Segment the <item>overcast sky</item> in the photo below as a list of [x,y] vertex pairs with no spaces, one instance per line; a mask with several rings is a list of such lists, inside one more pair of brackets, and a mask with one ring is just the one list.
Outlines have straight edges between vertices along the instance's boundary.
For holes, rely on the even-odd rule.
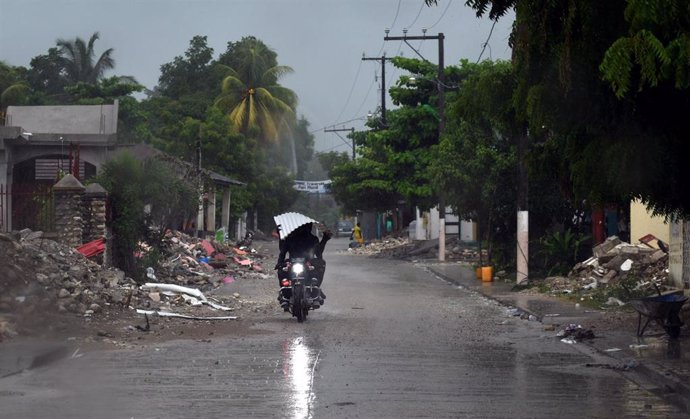
[[[227,43],[251,35],[260,39],[277,53],[279,64],[292,67],[295,73],[282,78],[282,84],[296,92],[299,98],[298,113],[310,122],[318,151],[350,151],[350,147],[334,133],[324,132],[324,128],[362,128],[366,114],[380,106],[380,61],[362,61],[363,52],[367,57],[396,56],[416,57],[415,51],[401,41],[384,41],[385,29],[390,29],[390,36],[402,36],[405,27],[409,36],[422,35],[422,29],[427,27],[427,35],[445,34],[445,63],[452,66],[464,57],[473,62],[479,58],[510,59],[508,37],[513,20],[512,15],[497,22],[489,39],[492,22],[485,18],[479,20],[463,0],[438,0],[439,5],[431,8],[423,6],[423,0],[0,0],[0,60],[12,65],[28,66],[31,58],[46,53],[58,38],[73,39],[78,36],[86,41],[97,30],[101,36],[95,47],[97,54],[114,47],[115,69],[107,75],[130,75],[150,89],[157,84],[161,65],[184,53],[194,35],[207,36],[215,58],[226,49]],[[437,41],[409,41],[425,58],[434,63],[439,59]],[[401,74],[390,63],[386,67],[386,83],[389,87]],[[482,51],[487,38],[488,46]]]

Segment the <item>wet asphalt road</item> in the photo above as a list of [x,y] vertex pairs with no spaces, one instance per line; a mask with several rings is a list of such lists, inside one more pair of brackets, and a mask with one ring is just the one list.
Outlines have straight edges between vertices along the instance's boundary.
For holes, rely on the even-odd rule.
[[252,333],[201,340],[182,340],[130,350],[90,352],[0,380],[0,418],[243,418],[247,417],[328,418],[582,418],[685,417],[676,408],[626,380],[609,362],[579,346],[562,343],[539,324],[509,316],[505,307],[440,280],[414,264],[346,254],[346,239],[334,239],[327,250],[328,264],[324,289],[328,296],[324,307],[310,314],[307,321],[301,324],[278,308],[253,327]]

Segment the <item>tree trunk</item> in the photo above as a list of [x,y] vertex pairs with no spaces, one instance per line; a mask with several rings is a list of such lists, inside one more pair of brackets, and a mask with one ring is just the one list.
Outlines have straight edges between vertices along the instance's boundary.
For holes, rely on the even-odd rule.
[[683,260],[682,267],[683,265],[681,276],[683,284],[683,289],[690,289],[690,221],[683,221]]

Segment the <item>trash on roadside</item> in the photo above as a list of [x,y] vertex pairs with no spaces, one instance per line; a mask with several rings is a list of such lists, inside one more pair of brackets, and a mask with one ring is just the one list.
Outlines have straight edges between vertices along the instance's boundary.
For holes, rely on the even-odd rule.
[[151,291],[158,290],[164,293],[174,293],[181,294],[186,301],[193,305],[207,305],[213,308],[225,311],[229,311],[233,310],[232,308],[211,302],[206,298],[202,292],[197,289],[190,288],[172,284],[167,284],[147,283],[141,286],[142,289]]
[[173,317],[189,319],[196,320],[234,320],[238,318],[237,316],[196,316],[164,311],[158,311],[137,309],[137,314],[153,315],[153,314],[157,315],[161,317]]
[[619,299],[614,297],[609,297],[606,303],[604,304],[609,305],[617,305],[622,306],[626,304],[627,303],[625,303]]
[[582,328],[581,325],[570,324],[557,333],[556,337],[565,338],[569,337],[574,339],[578,341],[585,339],[591,339],[595,337],[595,336],[592,330]]

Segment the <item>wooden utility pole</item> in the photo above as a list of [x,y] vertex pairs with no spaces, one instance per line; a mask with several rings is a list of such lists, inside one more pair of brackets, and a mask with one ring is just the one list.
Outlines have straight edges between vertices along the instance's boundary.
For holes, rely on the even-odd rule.
[[[397,36],[385,36],[383,41],[390,41],[399,40],[403,41],[419,55],[419,53],[407,42],[410,40],[438,40],[438,73],[436,83],[438,90],[438,113],[439,117],[438,134],[439,143],[445,129],[445,83],[444,60],[444,34],[440,33],[434,36],[428,36],[425,34],[421,36],[409,36],[405,33],[403,37]],[[439,193],[439,261],[445,261],[445,219],[446,207],[442,193]]]
[[362,59],[364,61],[372,60],[373,61],[381,61],[381,112],[382,124],[384,127],[387,125],[386,120],[386,91],[385,64],[386,60],[390,61],[392,59],[386,57],[385,53],[380,57],[367,57],[363,56]]
[[[324,132],[333,132],[337,134],[345,143],[345,140],[337,133],[339,132],[348,131],[352,133],[350,134],[354,134],[355,129],[353,128],[341,128],[339,129],[324,129]],[[356,154],[355,142],[354,138],[351,138],[352,146],[352,158],[354,162]]]

